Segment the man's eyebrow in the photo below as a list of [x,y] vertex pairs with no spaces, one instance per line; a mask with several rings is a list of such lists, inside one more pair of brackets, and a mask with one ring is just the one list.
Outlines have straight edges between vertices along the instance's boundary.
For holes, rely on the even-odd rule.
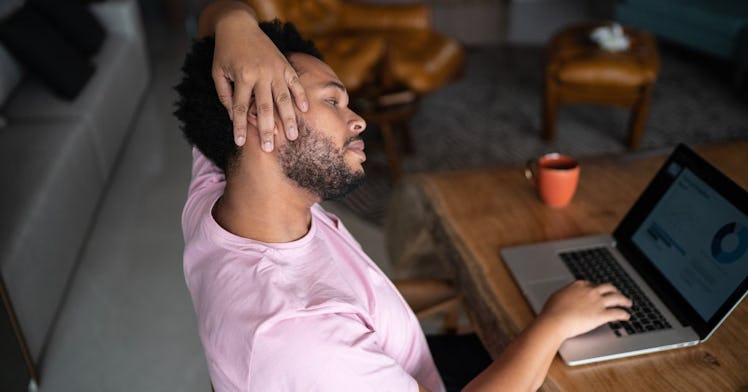
[[346,88],[342,83],[335,81],[329,81],[323,85],[323,88],[327,88],[332,87],[337,89],[345,93],[347,92]]

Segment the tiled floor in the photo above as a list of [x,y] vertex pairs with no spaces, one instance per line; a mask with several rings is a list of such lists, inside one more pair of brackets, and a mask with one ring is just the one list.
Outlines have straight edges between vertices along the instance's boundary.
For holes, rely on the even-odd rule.
[[[181,33],[151,27],[149,32],[152,66],[151,86],[105,198],[87,246],[84,251],[59,320],[44,357],[39,388],[42,392],[130,391],[209,391],[209,378],[198,336],[193,309],[183,278],[181,259],[182,243],[180,215],[189,179],[190,155],[173,116],[174,93],[172,88],[176,83],[186,41]],[[341,210],[341,217],[373,257],[387,266],[381,231]]]

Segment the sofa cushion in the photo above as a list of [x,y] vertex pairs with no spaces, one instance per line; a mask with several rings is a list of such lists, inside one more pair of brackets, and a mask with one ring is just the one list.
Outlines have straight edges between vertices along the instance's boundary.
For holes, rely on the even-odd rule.
[[94,72],[94,67],[87,58],[80,53],[76,47],[71,44],[34,8],[26,4],[0,23],[0,39],[17,60],[44,81],[46,85],[60,97],[70,100],[74,99],[85,85]]
[[99,22],[85,5],[80,0],[28,0],[28,3],[41,14],[70,42],[79,50],[86,55],[92,55],[98,52],[104,40],[106,32]]
[[38,359],[57,309],[61,301],[97,205],[104,183],[97,167],[97,160],[87,123],[79,119],[12,122],[0,131],[0,176],[3,180],[3,190],[0,194],[0,216],[4,217],[0,229],[0,269],[33,358]]
[[21,80],[24,74],[22,67],[4,47],[4,46],[0,44],[0,68],[3,72],[0,72],[0,110],[9,98],[14,90]]
[[664,38],[726,59],[734,57],[739,34],[748,24],[748,2],[728,0],[628,0],[616,4],[615,11],[616,19],[625,24],[651,31]]

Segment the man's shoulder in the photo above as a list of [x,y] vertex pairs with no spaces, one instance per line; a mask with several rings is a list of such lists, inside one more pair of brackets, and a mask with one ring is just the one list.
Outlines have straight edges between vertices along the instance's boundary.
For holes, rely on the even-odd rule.
[[328,211],[319,203],[314,203],[311,207],[312,214],[322,219],[332,221],[336,223],[340,219],[336,215]]
[[334,214],[326,210],[318,203],[312,206],[312,212],[314,216],[316,216],[319,221],[323,222],[325,226],[329,228],[328,233],[336,233],[331,237],[337,240],[343,239],[346,242],[358,249],[361,249],[361,246],[349,231],[340,218]]

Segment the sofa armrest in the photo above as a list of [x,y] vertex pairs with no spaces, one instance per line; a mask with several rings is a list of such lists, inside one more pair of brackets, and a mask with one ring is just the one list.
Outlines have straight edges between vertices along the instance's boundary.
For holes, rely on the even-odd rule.
[[384,30],[405,29],[430,30],[430,21],[429,8],[424,5],[415,4],[411,5],[383,5],[343,2],[337,28],[344,30]]
[[0,110],[4,105],[5,101],[10,97],[13,91],[20,82],[24,75],[24,71],[21,66],[4,47],[0,43],[0,68],[3,72],[0,72]]

